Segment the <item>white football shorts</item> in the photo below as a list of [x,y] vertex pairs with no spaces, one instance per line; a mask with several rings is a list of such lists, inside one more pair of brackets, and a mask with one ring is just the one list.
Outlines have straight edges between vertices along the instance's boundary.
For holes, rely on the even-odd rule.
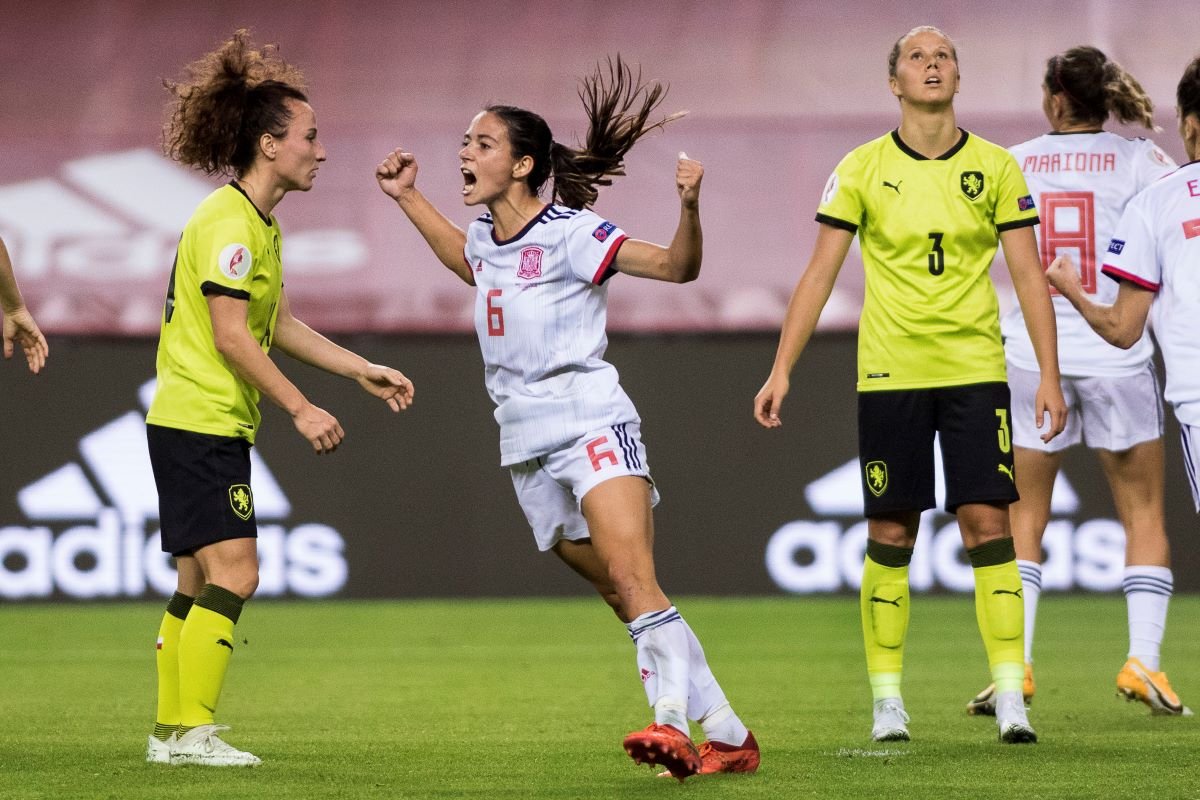
[[1040,382],[1040,373],[1015,367],[1010,361],[1007,367],[1011,398],[1012,440],[1015,445],[1048,453],[1059,452],[1083,441],[1089,448],[1122,452],[1142,442],[1160,438],[1163,432],[1163,410],[1159,383],[1153,364],[1147,363],[1140,373],[1117,377],[1062,377],[1061,388],[1069,410],[1065,430],[1047,444],[1039,438],[1045,429],[1038,429],[1035,424],[1036,391]]
[[512,466],[510,470],[517,497],[531,527],[539,550],[548,551],[561,539],[576,541],[589,538],[590,534],[580,508],[582,500],[590,490],[600,483],[615,477],[634,476],[645,478],[651,484],[651,505],[656,506],[661,498],[651,479],[638,423],[628,422],[591,432],[553,452]]

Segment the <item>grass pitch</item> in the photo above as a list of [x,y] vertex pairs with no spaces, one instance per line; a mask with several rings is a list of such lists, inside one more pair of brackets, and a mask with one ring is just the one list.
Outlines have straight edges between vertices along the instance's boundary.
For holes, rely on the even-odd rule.
[[[1030,716],[1042,740],[1035,746],[999,745],[993,720],[966,716],[964,703],[989,681],[971,600],[959,597],[916,597],[906,658],[905,696],[913,742],[880,744],[869,741],[870,702],[855,598],[679,599],[678,605],[704,643],[716,674],[763,747],[763,766],[756,775],[663,780],[630,762],[619,746],[622,735],[650,721],[627,635],[598,599],[434,602],[252,602],[244,616],[217,720],[233,725],[228,740],[263,757],[257,770],[145,765],[142,752],[154,713],[154,643],[162,604],[0,607],[0,798],[682,798],[1113,798],[1192,798],[1200,796],[1200,718],[1161,718],[1115,697],[1114,680],[1126,653],[1125,602],[1119,596],[1067,597],[1045,596],[1038,620],[1037,693]],[[1173,599],[1163,664],[1184,701],[1200,705],[1200,597]]]

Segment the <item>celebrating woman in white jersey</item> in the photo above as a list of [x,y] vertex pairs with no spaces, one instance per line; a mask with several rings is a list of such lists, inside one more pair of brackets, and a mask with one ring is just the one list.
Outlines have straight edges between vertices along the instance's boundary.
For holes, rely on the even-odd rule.
[[[1108,342],[1124,349],[1135,346],[1153,309],[1152,325],[1166,365],[1165,399],[1172,405],[1181,427],[1185,466],[1196,507],[1200,512],[1200,489],[1197,485],[1197,471],[1200,467],[1200,161],[1200,56],[1189,64],[1177,88],[1179,127],[1189,162],[1144,190],[1129,202],[1116,226],[1103,258],[1102,273],[1120,284],[1112,304],[1098,303],[1087,291],[1069,255],[1056,258],[1046,274],[1051,283],[1079,311],[1090,326]],[[1132,657],[1118,677],[1118,687],[1126,696],[1146,702],[1158,714],[1190,715],[1157,665]],[[1164,596],[1155,616],[1160,630],[1165,621],[1166,601]],[[1169,593],[1170,572],[1165,582]]]
[[[1106,475],[1127,540],[1123,586],[1127,599],[1129,634],[1128,662],[1118,675],[1119,690],[1156,708],[1147,676],[1157,672],[1165,618],[1173,583],[1164,523],[1162,410],[1150,336],[1142,336],[1126,351],[1102,340],[1064,297],[1054,296],[1062,390],[1072,410],[1064,433],[1047,444],[1029,422],[1039,375],[1030,338],[1019,310],[1013,309],[1002,322],[1013,409],[1016,483],[1021,499],[1009,507],[1025,602],[1025,698],[1028,703],[1034,694],[1032,649],[1036,612],[1042,585],[1042,540],[1050,517],[1053,488],[1066,449],[1082,441],[1095,452]],[[1127,203],[1134,195],[1176,167],[1156,144],[1144,138],[1130,139],[1102,130],[1109,115],[1153,129],[1152,102],[1135,79],[1097,48],[1082,45],[1048,59],[1043,85],[1043,108],[1052,132],[1010,148],[1022,169],[1041,217],[1037,235],[1044,265],[1066,254],[1082,268],[1081,290],[1100,303],[1109,304],[1117,297],[1117,284],[1100,276],[1101,256]],[[994,714],[995,702],[991,685],[967,704],[969,714]]]
[[[669,248],[628,238],[621,228],[588,210],[597,198],[597,187],[624,173],[623,157],[639,138],[674,118],[647,121],[665,94],[657,83],[644,84],[620,59],[584,80],[580,92],[590,122],[585,146],[577,151],[554,141],[546,121],[530,111],[510,106],[490,105],[471,120],[460,153],[464,203],[489,209],[463,232],[443,215],[414,187],[418,166],[413,155],[397,148],[378,166],[376,176],[383,191],[394,198],[446,267],[476,290],[475,324],[485,364],[485,380],[501,431],[501,464],[510,470],[516,493],[541,550],[550,550],[591,583],[625,623],[637,649],[637,664],[656,722],[625,737],[624,748],[635,761],[661,764],[674,777],[720,772],[753,772],[759,764],[758,744],[733,711],[708,667],[700,643],[660,588],[654,572],[652,508],[659,496],[650,477],[636,409],[619,384],[616,369],[604,360],[607,280],[616,273],[681,283],[696,279],[701,266],[702,236],[697,204],[703,168],[681,152],[674,175],[682,207],[679,224]],[[688,718],[700,722],[707,739],[698,749],[688,735]],[[551,178],[554,184],[549,205],[538,194]]]

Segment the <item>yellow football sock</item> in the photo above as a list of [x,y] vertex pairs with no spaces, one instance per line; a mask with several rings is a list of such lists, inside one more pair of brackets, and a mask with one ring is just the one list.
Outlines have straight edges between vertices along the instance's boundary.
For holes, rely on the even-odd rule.
[[218,585],[207,584],[201,590],[182,627],[179,642],[179,697],[181,730],[187,730],[200,725],[212,723],[233,648],[233,631],[245,600]]
[[864,564],[860,602],[860,607],[868,671],[874,700],[900,696],[904,644],[910,615],[910,599],[908,583],[908,564],[911,559],[912,549],[881,544],[869,540]]
[[974,569],[976,615],[997,692],[1021,691],[1024,677],[1024,604],[1020,574],[1016,562],[1012,539],[1003,537],[967,551]]
[[178,648],[181,628],[195,600],[176,591],[169,601],[160,626],[156,647],[156,660],[158,684],[158,701],[154,735],[165,742],[180,723]]

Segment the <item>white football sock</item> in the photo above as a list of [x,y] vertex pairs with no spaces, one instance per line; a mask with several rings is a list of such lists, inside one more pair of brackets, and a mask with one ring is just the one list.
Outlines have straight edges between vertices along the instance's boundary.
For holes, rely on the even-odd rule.
[[690,667],[687,712],[688,718],[697,721],[703,729],[706,739],[736,746],[744,743],[748,734],[747,729],[733,710],[707,662],[702,646],[690,627],[683,621],[687,636]]
[[1126,567],[1122,585],[1126,596],[1130,642],[1128,656],[1138,658],[1148,670],[1155,672],[1160,671],[1160,654],[1169,602],[1173,589],[1173,575],[1169,567],[1136,565]]
[[655,721],[660,724],[672,725],[686,734],[690,732],[687,719],[689,671],[687,628],[673,605],[666,609],[643,614],[626,625],[637,649],[637,660],[649,703],[655,710]]
[[1017,564],[1022,583],[1024,605],[1025,635],[1024,644],[1025,650],[1024,659],[1027,664],[1033,664],[1032,656],[1037,607],[1042,586],[1042,568],[1039,563],[1017,559]]

